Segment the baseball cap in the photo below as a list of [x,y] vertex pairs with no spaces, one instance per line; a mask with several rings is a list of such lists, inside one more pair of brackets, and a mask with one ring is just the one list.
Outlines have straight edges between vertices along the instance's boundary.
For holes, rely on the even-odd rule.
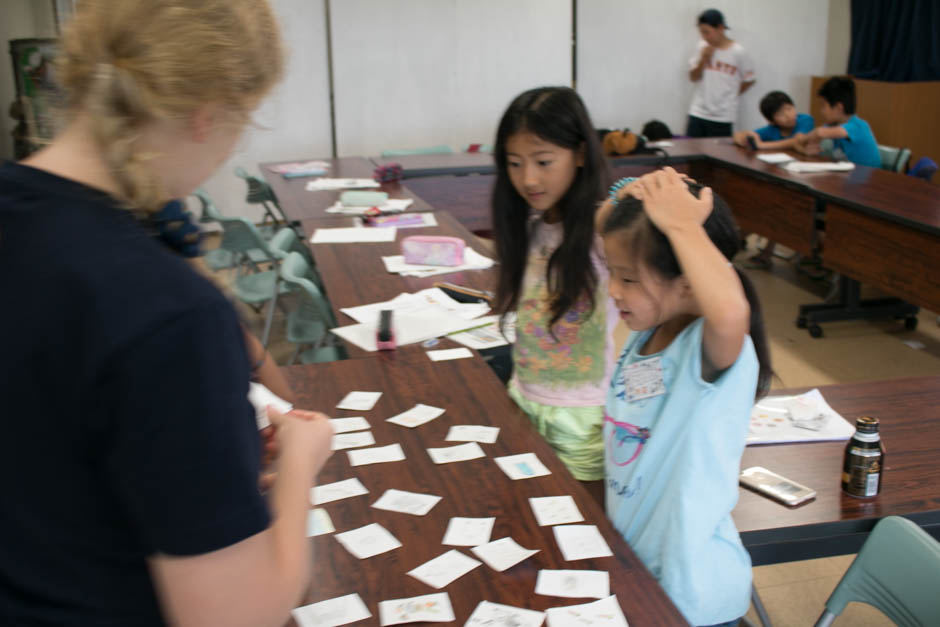
[[698,24],[706,24],[712,27],[718,27],[723,26],[727,28],[723,15],[718,9],[708,9],[700,14],[698,18]]

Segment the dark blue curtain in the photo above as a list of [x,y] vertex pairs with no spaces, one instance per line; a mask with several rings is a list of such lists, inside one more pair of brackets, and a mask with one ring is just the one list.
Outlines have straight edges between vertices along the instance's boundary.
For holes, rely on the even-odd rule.
[[940,0],[851,0],[851,48],[847,73],[857,78],[894,82],[923,81],[940,80]]

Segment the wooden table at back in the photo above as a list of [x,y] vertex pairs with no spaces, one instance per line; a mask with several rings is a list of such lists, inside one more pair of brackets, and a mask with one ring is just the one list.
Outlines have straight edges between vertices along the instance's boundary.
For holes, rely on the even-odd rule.
[[[882,490],[878,496],[868,499],[858,499],[842,493],[840,483],[845,441],[749,446],[742,457],[742,468],[761,466],[818,491],[815,500],[791,509],[745,488],[740,489],[740,499],[732,515],[755,565],[815,558],[856,552],[877,521],[886,516],[895,515],[907,517],[940,539],[940,376],[929,376],[894,380],[824,386],[819,388],[829,405],[853,424],[857,416],[868,415],[878,418],[886,453]],[[777,394],[797,393],[805,390],[773,392]]]
[[[539,569],[586,569],[607,571],[611,587],[630,625],[686,625],[662,589],[609,522],[600,507],[572,477],[506,393],[504,387],[480,359],[468,359],[431,363],[423,355],[392,353],[373,358],[285,368],[299,407],[322,410],[334,417],[362,415],[369,421],[378,447],[400,442],[406,461],[352,467],[344,450],[335,452],[317,478],[320,485],[356,477],[368,490],[369,494],[323,504],[338,533],[376,522],[401,541],[402,547],[361,561],[348,552],[329,534],[314,538],[314,579],[305,604],[358,592],[374,616],[368,623],[377,624],[378,602],[439,592],[405,573],[453,548],[470,555],[468,548],[441,544],[450,517],[496,517],[491,540],[507,537],[539,553],[500,573],[483,564],[443,588],[449,596],[459,625],[464,623],[481,600],[538,610],[592,601],[534,594]],[[571,495],[587,524],[596,525],[614,556],[565,562],[550,527],[537,525],[528,498]],[[444,441],[450,427],[465,424],[500,427],[497,442],[481,445],[487,457],[435,466],[425,449],[460,444]],[[442,500],[423,517],[370,508],[388,488],[441,496]],[[531,452],[551,471],[550,475],[513,481],[501,471],[492,458]],[[441,417],[413,429],[386,422],[388,418],[413,407],[417,402],[446,409]],[[382,397],[370,412],[354,412],[332,409],[349,391],[382,391]]]

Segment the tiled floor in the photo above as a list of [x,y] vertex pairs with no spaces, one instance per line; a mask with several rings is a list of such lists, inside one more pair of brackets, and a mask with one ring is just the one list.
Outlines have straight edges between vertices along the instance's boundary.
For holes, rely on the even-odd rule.
[[[818,385],[940,373],[940,332],[936,313],[921,312],[917,331],[905,331],[901,323],[893,320],[844,322],[824,324],[825,338],[812,339],[806,330],[796,328],[794,323],[798,304],[822,301],[828,290],[827,283],[812,280],[798,273],[793,264],[777,258],[771,271],[747,271],[761,296],[777,379],[774,388]],[[814,623],[829,595],[850,563],[853,555],[833,558],[803,561],[755,568],[755,583],[775,627],[802,627]],[[835,624],[857,627],[892,625],[891,621],[869,606],[852,603]],[[276,319],[271,351],[283,363],[293,349],[277,335],[283,335],[283,317],[279,314]],[[249,316],[250,325],[260,331],[261,316]],[[620,344],[627,334],[622,327],[617,334]],[[757,622],[752,609],[748,617]]]

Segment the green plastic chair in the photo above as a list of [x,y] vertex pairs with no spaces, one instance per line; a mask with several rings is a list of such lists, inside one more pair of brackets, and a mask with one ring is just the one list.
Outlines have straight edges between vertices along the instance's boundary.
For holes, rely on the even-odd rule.
[[240,230],[233,231],[226,228],[227,217],[221,214],[207,193],[203,189],[198,189],[191,194],[199,200],[201,207],[199,222],[204,224],[217,222],[222,229],[222,237],[218,248],[208,251],[203,256],[205,262],[212,271],[235,268],[240,276],[246,267],[250,267],[252,271],[260,271],[259,264],[269,260],[269,255],[262,250],[254,247],[254,240],[244,238]]
[[910,149],[906,148],[900,148],[882,145],[878,145],[878,149],[881,157],[881,168],[889,171],[898,172],[904,172],[911,155]]
[[269,242],[269,245],[273,254],[282,261],[286,259],[290,252],[294,252],[300,254],[308,264],[310,273],[314,282],[321,291],[324,289],[322,279],[316,266],[311,250],[297,234],[290,228],[284,227],[277,232]]
[[[312,279],[310,267],[302,255],[296,252],[290,252],[280,265],[280,272],[283,280],[294,287],[299,297],[297,307],[288,313],[286,339],[297,346],[288,364],[294,364],[299,355],[302,363],[319,363],[345,359],[345,351],[340,347],[333,344],[333,337],[328,331],[336,325],[329,305],[320,290]],[[302,352],[303,346],[313,346]]]
[[900,627],[924,627],[940,625],[940,543],[910,520],[896,516],[888,516],[877,523],[853,562],[827,601],[825,610],[816,623],[816,627],[828,627],[851,601],[864,602],[877,608]]
[[[279,226],[287,226],[296,231],[299,227],[299,223],[289,221],[279,203],[270,185],[265,181],[248,173],[244,168],[237,166],[234,171],[237,176],[245,180],[247,186],[246,203],[259,205],[264,209],[265,216],[262,221],[262,229],[270,229],[273,235],[273,229]],[[270,225],[266,224],[268,220],[272,221]]]
[[384,158],[413,155],[438,154],[453,154],[454,150],[449,145],[439,145],[413,149],[408,149],[388,150],[382,151],[381,156]]

